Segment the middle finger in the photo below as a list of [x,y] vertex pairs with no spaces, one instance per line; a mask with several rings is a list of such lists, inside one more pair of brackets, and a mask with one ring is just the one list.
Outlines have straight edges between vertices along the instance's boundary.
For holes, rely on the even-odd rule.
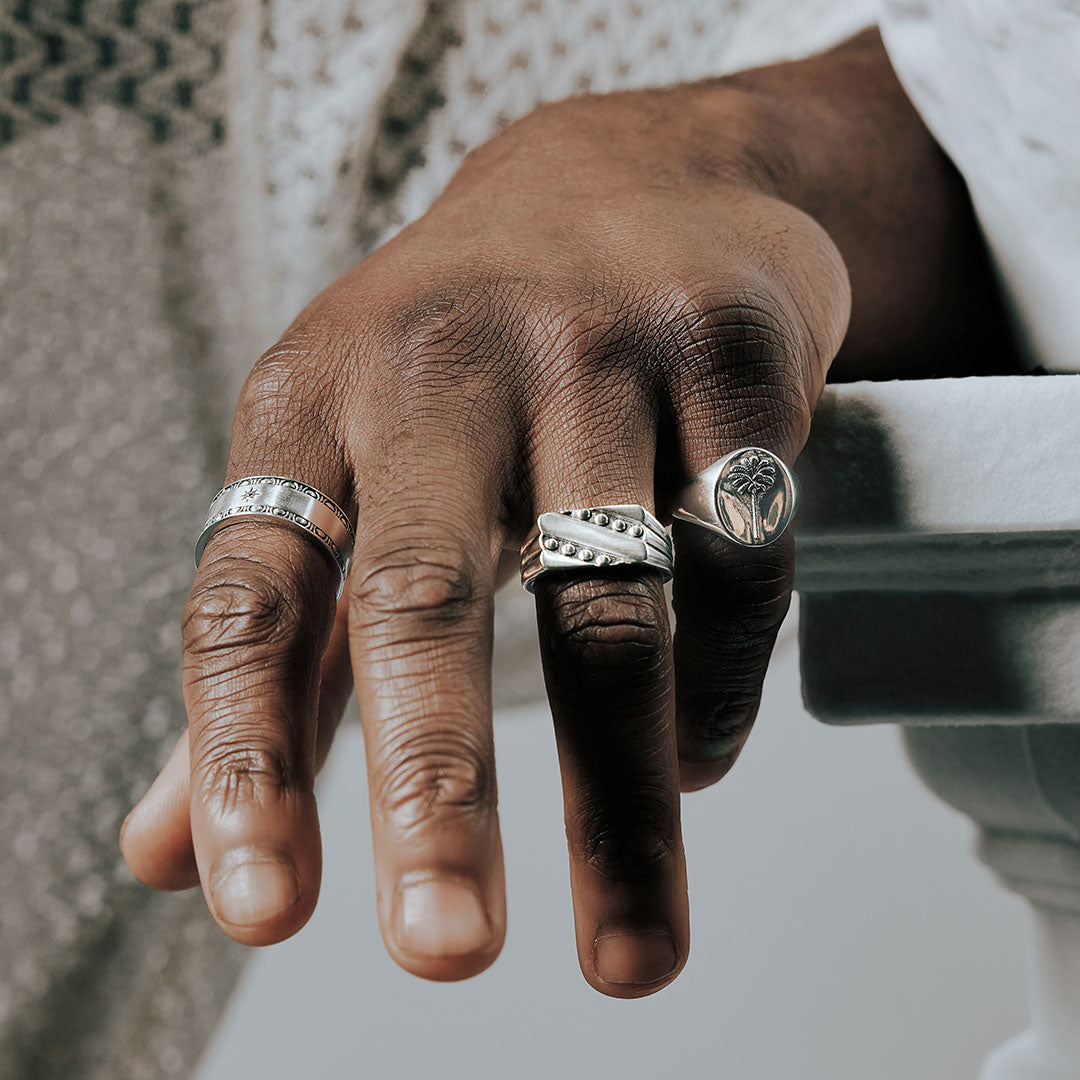
[[[358,456],[365,462],[349,612],[350,647],[367,753],[379,917],[385,942],[394,959],[409,972],[441,981],[469,977],[491,964],[502,946],[506,920],[502,849],[498,823],[491,713],[492,598],[501,539],[496,514],[504,464],[512,458],[503,422],[490,411],[496,395],[480,386],[463,399],[477,405],[463,410],[459,396],[406,394],[397,410],[381,400],[364,405],[366,415],[395,415],[394,430],[383,446],[365,442]],[[467,377],[452,356],[433,353],[414,362],[435,377]]]

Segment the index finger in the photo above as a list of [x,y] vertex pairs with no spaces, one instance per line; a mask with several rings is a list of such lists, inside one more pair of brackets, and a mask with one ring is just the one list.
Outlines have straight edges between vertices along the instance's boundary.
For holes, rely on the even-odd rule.
[[[189,719],[191,768],[191,832],[199,874],[211,912],[227,934],[247,944],[267,944],[288,937],[305,923],[315,906],[321,873],[321,849],[313,788],[320,666],[334,617],[340,574],[323,543],[271,513],[254,520],[239,520],[214,534],[206,545],[183,618],[183,691]],[[257,365],[245,386],[235,424],[227,478],[274,476],[303,480],[339,504],[350,505],[350,485],[333,432],[313,420],[291,366],[271,357]]]

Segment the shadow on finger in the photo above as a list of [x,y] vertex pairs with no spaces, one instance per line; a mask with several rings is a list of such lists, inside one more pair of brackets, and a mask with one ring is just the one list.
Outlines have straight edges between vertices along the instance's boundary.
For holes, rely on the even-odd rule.
[[673,714],[673,684],[667,615],[659,576],[648,570],[587,577],[550,574],[537,581],[536,593],[542,657],[561,764],[579,963],[591,986],[610,996],[635,997],[651,994],[673,980],[685,962],[689,946],[689,921],[684,858],[681,836]]
[[759,708],[762,686],[776,637],[790,605],[793,576],[794,541],[790,532],[768,546],[757,549],[740,547],[691,523],[676,522],[673,531],[677,554],[673,596],[676,624],[674,651],[680,784],[683,791],[698,790],[718,781],[730,770],[747,741]]

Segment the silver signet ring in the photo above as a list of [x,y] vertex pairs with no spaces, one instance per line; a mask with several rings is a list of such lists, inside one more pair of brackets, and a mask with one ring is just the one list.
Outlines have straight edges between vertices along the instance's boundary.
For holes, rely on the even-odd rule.
[[723,457],[698,474],[682,493],[680,505],[673,516],[711,530],[742,546],[761,547],[776,541],[787,529],[794,515],[796,503],[796,487],[791,472],[781,459],[769,451],[759,447],[743,447]]

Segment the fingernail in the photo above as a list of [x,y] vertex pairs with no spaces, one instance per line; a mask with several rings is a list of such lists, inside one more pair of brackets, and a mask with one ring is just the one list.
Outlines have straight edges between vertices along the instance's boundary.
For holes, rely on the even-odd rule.
[[217,915],[223,921],[237,927],[254,927],[270,922],[285,913],[299,899],[299,886],[294,869],[282,859],[270,857],[253,858],[246,854],[216,875],[211,890]]
[[425,878],[403,883],[399,898],[397,932],[398,944],[403,950],[414,954],[433,956],[459,956],[477,952],[489,943],[491,930],[478,893],[473,885],[465,881],[451,878]]
[[661,932],[640,932],[636,933],[614,933],[597,937],[595,944],[595,967],[597,976],[601,981],[615,985],[647,985],[662,979],[673,971],[678,960],[674,940],[670,934]]

